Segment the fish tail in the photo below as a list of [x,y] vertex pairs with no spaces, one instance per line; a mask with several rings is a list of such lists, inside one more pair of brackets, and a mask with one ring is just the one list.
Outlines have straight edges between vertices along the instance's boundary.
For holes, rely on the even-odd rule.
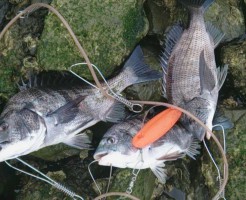
[[128,75],[128,78],[126,83],[126,87],[134,84],[148,81],[157,80],[161,78],[162,78],[162,73],[156,70],[151,69],[145,62],[144,60],[144,56],[141,48],[139,47],[141,46],[137,46],[133,52],[130,57],[125,64],[123,70],[122,74],[123,73]]
[[190,9],[194,8],[199,9],[201,8],[203,11],[206,11],[210,5],[215,1],[213,0],[179,0],[182,4],[186,6]]

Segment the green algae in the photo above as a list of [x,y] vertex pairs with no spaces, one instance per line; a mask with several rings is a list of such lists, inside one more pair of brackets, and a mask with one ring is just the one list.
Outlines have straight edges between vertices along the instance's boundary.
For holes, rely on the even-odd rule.
[[[136,196],[142,200],[148,200],[150,199],[154,189],[155,185],[155,177],[150,169],[145,169],[147,170],[141,170],[137,176],[137,178],[132,189],[132,195]],[[114,191],[125,192],[128,188],[130,183],[133,176],[132,171],[132,169],[118,169],[116,173],[110,189],[110,191]],[[117,199],[115,198],[109,198],[112,199]]]
[[233,77],[233,85],[235,89],[243,95],[246,95],[246,77],[245,79],[246,73],[246,41],[241,41],[243,42],[234,43],[230,44],[230,43],[222,48],[221,53],[221,59],[223,63],[228,64],[229,64],[229,72]]
[[[225,189],[225,195],[226,199],[234,200],[241,199],[246,199],[246,193],[245,178],[246,174],[245,170],[246,152],[245,146],[246,142],[246,110],[225,110],[225,115],[230,118],[230,119],[234,124],[234,129],[227,131],[226,138],[226,153],[228,161],[229,167],[229,178],[228,183]],[[207,154],[205,154],[202,164],[202,169],[206,182],[211,194],[215,194],[219,188],[219,184],[216,180],[217,175],[218,176],[217,172],[213,164]],[[210,149],[214,158],[216,159],[216,163],[218,163],[223,176],[223,165],[220,164],[224,162],[223,161],[217,147],[214,142],[210,142]],[[222,137],[221,133],[217,133],[216,135],[222,143]]]
[[[130,0],[119,3],[113,0],[109,1],[100,1],[94,0],[89,2],[76,0],[77,1],[53,1],[52,5],[58,9],[71,26],[87,53],[92,63],[99,67],[101,71],[105,76],[109,76],[114,71],[115,67],[119,66],[123,60],[130,52],[141,38],[147,33],[148,25],[142,7],[142,1],[138,0]],[[63,70],[68,69],[73,63],[83,62],[83,58],[81,58],[76,47],[67,32],[61,24],[61,23],[53,14],[49,14],[46,20],[46,24],[38,48],[38,62],[40,63],[41,67],[47,70]],[[80,68],[77,72],[87,78],[92,77],[85,66]]]

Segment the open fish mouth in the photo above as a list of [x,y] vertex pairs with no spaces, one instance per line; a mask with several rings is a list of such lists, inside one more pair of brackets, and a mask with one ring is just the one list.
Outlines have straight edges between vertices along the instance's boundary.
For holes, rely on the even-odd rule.
[[103,153],[98,153],[94,155],[94,159],[98,161],[99,161],[105,156],[109,154],[105,152],[101,152]]

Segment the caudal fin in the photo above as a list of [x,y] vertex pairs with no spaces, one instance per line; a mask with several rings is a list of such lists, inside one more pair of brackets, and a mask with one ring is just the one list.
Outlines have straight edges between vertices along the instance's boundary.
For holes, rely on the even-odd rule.
[[134,84],[143,82],[148,81],[157,80],[161,78],[162,78],[162,73],[156,70],[151,69],[144,61],[144,56],[141,48],[139,47],[141,46],[137,46],[127,61],[124,66],[123,73],[127,73],[128,77],[127,87],[128,86]]
[[189,8],[201,8],[205,11],[214,1],[215,0],[179,0],[181,3]]

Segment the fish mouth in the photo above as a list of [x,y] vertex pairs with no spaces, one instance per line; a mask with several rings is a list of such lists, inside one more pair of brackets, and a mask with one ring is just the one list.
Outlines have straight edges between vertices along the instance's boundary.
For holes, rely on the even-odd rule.
[[97,153],[94,155],[94,159],[98,161],[102,159],[100,158],[102,158],[107,155],[109,154],[105,152],[101,152],[103,153]]

